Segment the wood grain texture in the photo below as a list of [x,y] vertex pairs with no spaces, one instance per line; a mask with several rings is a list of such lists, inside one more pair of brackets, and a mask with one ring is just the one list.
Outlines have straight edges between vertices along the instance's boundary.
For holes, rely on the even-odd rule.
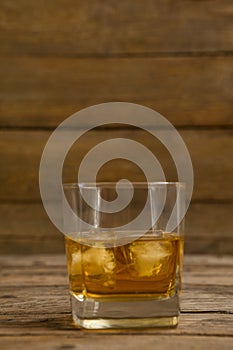
[[39,0],[33,3],[29,0],[1,0],[0,30],[1,48],[3,54],[70,55],[83,55],[144,54],[183,52],[215,52],[232,50],[233,44],[233,6],[231,0],[193,1],[147,0],[143,1],[137,0],[129,0],[117,2],[113,0],[106,0],[99,2],[95,0],[78,1],[72,0]]
[[232,111],[233,103],[233,57],[198,57],[128,58],[91,58],[81,59],[75,58],[53,57],[6,57],[0,56],[0,79],[1,83],[0,94],[0,126],[11,127],[55,127],[68,116],[84,107],[100,103],[112,101],[123,101],[137,103],[151,107],[161,113],[175,125],[233,125]]
[[[195,174],[194,202],[187,215],[186,226],[186,251],[194,253],[233,253],[232,242],[232,208],[233,192],[232,177],[233,171],[232,158],[233,140],[232,136],[233,116],[233,4],[231,0],[204,0],[198,1],[184,0],[128,0],[117,2],[113,0],[85,0],[36,0],[1,0],[0,5],[0,200],[0,253],[16,252],[28,254],[37,252],[52,253],[64,251],[63,236],[59,235],[44,213],[40,203],[38,180],[39,161],[45,144],[53,128],[74,112],[91,105],[112,101],[122,101],[138,103],[155,109],[181,130],[181,134],[191,154]],[[125,130],[100,130],[91,132],[72,148],[66,160],[63,175],[63,181],[76,181],[76,171],[82,157],[97,143],[113,136],[129,137],[138,140],[155,153],[161,163],[168,180],[175,180],[177,176],[176,169],[167,151],[144,133],[129,128]],[[121,168],[122,177],[127,177],[133,180],[144,180],[142,172],[131,163],[114,161],[106,165],[98,174],[98,180],[117,181],[115,169]]]
[[204,350],[209,347],[214,350],[231,350],[232,344],[232,338],[227,336],[219,338],[220,337],[202,336],[199,337],[195,336],[184,336],[180,337],[169,335],[162,336],[156,334],[152,335],[136,334],[120,336],[122,335],[112,335],[100,336],[97,334],[83,338],[79,333],[74,333],[72,334],[63,336],[56,338],[55,336],[39,335],[40,336],[21,335],[13,337],[2,337],[0,345],[4,346],[4,350],[12,350],[17,342],[17,349],[21,350],[25,350],[33,348],[35,350],[44,350],[46,345],[51,350],[69,349],[74,350],[83,350],[84,348],[88,350],[100,350],[107,349],[120,350],[127,346],[127,350],[140,350],[142,347],[146,350],[152,349],[155,343],[161,344],[160,350],[166,350],[170,349],[179,350],[183,347],[195,350],[203,349]]
[[[68,331],[70,335],[74,335],[82,337],[82,338],[89,333],[89,337],[93,333],[98,336],[98,332],[84,332],[74,329],[72,323],[69,306],[69,297],[64,297],[61,302],[63,307],[63,313],[52,313],[45,314],[38,312],[35,314],[29,314],[23,315],[20,313],[13,316],[9,314],[6,322],[10,324],[5,324],[6,319],[6,315],[0,315],[0,323],[1,327],[0,332],[0,345],[1,343],[1,337],[22,335],[22,331],[35,337],[38,336],[54,336],[65,337]],[[169,337],[173,334],[178,336],[187,334],[188,336],[190,331],[196,336],[213,335],[217,337],[222,336],[232,335],[232,314],[216,313],[212,313],[195,313],[195,316],[191,313],[182,313],[182,316],[179,321],[179,326],[175,331],[169,330],[166,332]],[[137,334],[155,334],[159,335],[161,331],[150,330],[130,331],[130,333]],[[108,331],[107,334],[118,334],[126,336],[128,332],[112,330],[114,331]],[[66,301],[68,306],[68,312],[64,311],[66,306]],[[66,289],[63,293],[67,293]]]
[[186,215],[185,222],[185,253],[196,253],[225,254],[233,254],[233,237],[232,230],[233,220],[232,216],[233,208],[233,204],[203,203],[192,203],[190,206]]
[[[10,204],[0,204],[1,221],[0,222],[0,254],[11,254],[15,253],[22,254],[55,253],[59,253],[64,252],[64,243],[62,234],[53,225],[48,218],[41,203],[12,203]],[[188,253],[231,254],[233,253],[233,238],[232,234],[233,220],[232,216],[233,204],[203,203],[193,203],[189,208],[186,218],[185,241],[185,252]]]
[[178,328],[174,329],[121,330],[103,331],[91,331],[78,330],[74,328],[71,321],[67,275],[64,255],[38,255],[24,256],[13,255],[0,258],[1,271],[0,290],[1,309],[0,318],[0,343],[2,349],[13,349],[17,341],[17,348],[25,350],[32,347],[36,349],[88,349],[106,349],[110,347],[114,350],[127,346],[127,349],[149,349],[153,348],[155,343],[161,344],[160,349],[178,349],[182,348],[203,349],[210,345],[212,349],[231,349],[233,332],[232,326],[233,318],[232,288],[233,282],[232,272],[233,264],[233,258],[228,256],[219,257],[202,255],[188,255],[184,257],[183,287],[181,295],[181,314]]
[[[220,130],[211,131],[205,130],[199,131],[181,130],[180,133],[184,140],[190,153],[193,164],[195,177],[195,186],[193,195],[193,199],[198,200],[212,200],[231,201],[233,197],[233,185],[231,179],[233,171],[233,165],[231,161],[233,141],[232,131]],[[43,149],[50,135],[48,131],[28,131],[26,138],[24,132],[20,131],[0,131],[0,166],[1,170],[0,177],[0,184],[1,188],[0,197],[1,201],[37,201],[40,199],[38,182],[39,170],[39,164]],[[158,142],[144,131],[140,130],[99,130],[97,131],[91,131],[80,138],[71,149],[64,164],[63,177],[63,182],[77,182],[77,170],[82,159],[89,150],[102,141],[116,137],[130,138],[144,145],[156,155],[162,166],[168,181],[176,181],[177,175],[175,166],[168,151]],[[122,178],[127,178],[133,181],[141,181],[145,179],[143,173],[137,166],[130,162],[122,160],[116,160],[110,162],[98,172],[97,181],[116,181]],[[162,180],[155,174],[154,181]],[[86,175],[86,181],[90,180],[90,173]],[[55,154],[60,151],[57,148]]]

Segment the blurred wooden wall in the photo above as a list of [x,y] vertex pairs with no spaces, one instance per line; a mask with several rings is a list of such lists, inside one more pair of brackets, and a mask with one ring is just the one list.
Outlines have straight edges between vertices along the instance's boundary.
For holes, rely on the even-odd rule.
[[[186,218],[186,252],[199,253],[207,252],[220,254],[233,252],[233,164],[232,160],[233,140],[232,136],[233,114],[233,4],[231,0],[196,1],[186,0],[113,0],[48,0],[1,0],[0,5],[0,221],[0,253],[63,252],[63,238],[48,220],[40,200],[38,181],[38,170],[41,153],[50,134],[59,123],[73,113],[87,106],[110,101],[122,101],[138,103],[153,108],[162,114],[177,127],[187,145],[193,161],[195,180],[193,200]],[[102,128],[89,133],[82,143],[80,152],[66,161],[67,166],[64,172],[64,180],[75,180],[76,172],[74,158],[78,163],[81,157],[95,144],[111,136],[130,137],[140,141],[153,151],[157,151],[157,145],[140,130],[112,128],[107,130]],[[123,174],[133,176],[133,180],[142,180],[142,174],[130,164],[124,162],[120,165]],[[165,167],[168,180],[174,180],[174,169],[169,164],[169,156],[161,149],[161,162]],[[116,164],[111,164],[99,175],[101,180],[113,180],[116,176]]]

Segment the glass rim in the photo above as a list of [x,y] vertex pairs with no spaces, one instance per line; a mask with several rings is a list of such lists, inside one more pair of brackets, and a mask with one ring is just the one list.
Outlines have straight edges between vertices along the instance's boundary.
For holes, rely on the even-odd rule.
[[143,187],[158,186],[174,186],[180,188],[185,188],[186,186],[185,182],[173,181],[175,182],[164,181],[144,182],[131,181],[123,183],[124,182],[114,181],[108,181],[106,182],[82,182],[72,183],[74,182],[68,183],[63,183],[62,185],[63,189],[82,188],[88,188],[92,189],[100,187],[104,187],[109,188],[116,187],[116,183],[120,187],[125,188],[123,187],[127,188],[131,187],[130,184],[134,187],[143,188]]

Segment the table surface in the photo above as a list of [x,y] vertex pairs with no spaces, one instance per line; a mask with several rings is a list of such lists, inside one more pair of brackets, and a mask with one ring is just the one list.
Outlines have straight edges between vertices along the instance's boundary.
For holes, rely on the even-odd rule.
[[69,297],[68,280],[64,255],[38,255],[20,256],[0,256],[1,275],[0,288],[1,309],[0,314],[0,348],[5,350],[12,349],[34,350],[43,349],[77,349],[96,350],[109,349],[114,350],[123,349],[179,349],[233,349],[233,257],[229,256],[220,257],[205,255],[195,255],[186,256],[184,260],[183,283],[181,297],[181,313],[178,327],[174,329],[149,329],[98,331],[79,330],[72,325]]

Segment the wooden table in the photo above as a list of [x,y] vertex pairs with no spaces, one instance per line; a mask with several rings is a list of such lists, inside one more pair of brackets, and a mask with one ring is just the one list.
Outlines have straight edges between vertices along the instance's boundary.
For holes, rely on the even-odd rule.
[[88,331],[76,329],[71,322],[67,274],[66,272],[65,259],[64,255],[40,255],[18,256],[0,256],[1,271],[0,292],[1,308],[0,349],[4,350],[13,349],[35,350],[42,349],[77,349],[98,350],[107,349],[111,350],[126,349],[132,350],[139,349],[180,349],[233,349],[233,257],[227,256],[218,257],[212,256],[186,256],[184,261],[183,288],[181,299],[181,314],[178,329],[159,329],[116,331]]

